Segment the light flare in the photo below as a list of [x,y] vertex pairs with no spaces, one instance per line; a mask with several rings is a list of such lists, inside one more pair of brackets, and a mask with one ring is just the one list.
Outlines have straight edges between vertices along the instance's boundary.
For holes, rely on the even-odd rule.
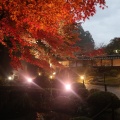
[[67,91],[71,90],[71,85],[70,84],[66,84],[65,86],[66,90],[69,90]]
[[32,78],[27,78],[27,80],[30,84],[32,82]]

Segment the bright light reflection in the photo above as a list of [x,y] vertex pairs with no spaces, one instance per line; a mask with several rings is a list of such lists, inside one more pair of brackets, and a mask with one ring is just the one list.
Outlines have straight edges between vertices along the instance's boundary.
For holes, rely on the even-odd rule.
[[12,77],[10,76],[9,75],[8,80],[12,80]]
[[51,74],[50,79],[53,79],[53,76]]
[[77,98],[81,99],[79,95],[74,91],[73,92],[71,84],[65,84],[61,79],[57,78],[57,80],[61,83],[63,84],[61,85],[64,85],[66,90],[70,91],[68,90],[70,90],[72,94],[74,94]]
[[31,83],[32,81],[32,79],[31,78],[27,78],[27,81]]
[[38,75],[41,76],[42,75],[39,71]]
[[56,72],[53,72],[53,75],[56,75]]
[[71,90],[71,85],[70,84],[66,84],[65,86],[66,90]]
[[81,76],[82,81],[84,78],[84,76]]

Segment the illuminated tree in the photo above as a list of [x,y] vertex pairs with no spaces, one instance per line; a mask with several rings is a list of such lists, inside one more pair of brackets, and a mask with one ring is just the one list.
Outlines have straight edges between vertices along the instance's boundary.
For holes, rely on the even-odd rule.
[[[4,45],[9,48],[9,53],[13,67],[20,67],[20,61],[23,60],[27,62],[31,63],[43,68],[50,68],[51,65],[55,65],[57,66],[59,65],[56,59],[57,55],[58,56],[62,58],[70,57],[74,57],[73,53],[77,50],[73,45],[76,41],[76,39],[72,39],[70,38],[74,36],[66,33],[70,33],[71,29],[68,27],[64,27],[70,25],[76,22],[77,21],[81,21],[86,19],[95,14],[97,5],[103,9],[104,9],[105,4],[105,0],[23,0],[0,0],[0,43]],[[67,28],[67,32],[66,31]]]

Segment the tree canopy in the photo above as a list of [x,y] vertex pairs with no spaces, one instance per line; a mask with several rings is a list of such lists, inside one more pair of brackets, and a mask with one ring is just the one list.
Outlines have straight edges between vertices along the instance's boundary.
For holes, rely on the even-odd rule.
[[76,43],[76,47],[77,45],[80,49],[81,50],[76,52],[78,53],[74,54],[78,57],[84,56],[82,57],[87,56],[91,57],[103,55],[105,54],[104,48],[103,47],[95,48],[95,43],[93,38],[92,37],[91,33],[88,31],[84,31],[84,30],[81,24],[78,23],[76,26],[77,27],[77,31],[76,32],[78,33],[78,37],[79,39]]
[[71,31],[76,28],[71,28],[70,26],[77,21],[85,20],[96,13],[96,7],[98,4],[100,8],[104,9],[105,5],[105,0],[23,0],[0,0],[0,43],[4,45],[9,48],[9,54],[11,58],[11,64],[15,67],[20,67],[20,61],[23,60],[30,63],[34,64],[42,68],[50,68],[50,66],[55,64],[57,66],[59,65],[56,59],[58,57],[64,58],[69,57],[74,57],[74,52],[78,49],[72,45],[78,40],[76,39],[75,35],[71,34]]
[[81,50],[81,54],[87,53],[88,52],[93,51],[95,46],[94,41],[90,32],[88,31],[84,31],[83,27],[79,24],[78,23],[78,27],[79,39],[76,44],[78,46],[79,46]]
[[105,47],[105,51],[108,55],[119,54],[120,52],[120,38],[119,38],[115,37],[117,38],[112,39],[109,44]]

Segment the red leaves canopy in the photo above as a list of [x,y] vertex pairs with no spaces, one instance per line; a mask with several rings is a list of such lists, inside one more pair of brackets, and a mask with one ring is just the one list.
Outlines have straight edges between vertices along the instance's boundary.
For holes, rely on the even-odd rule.
[[11,60],[14,64],[14,68],[16,64],[18,66],[21,60],[24,60],[31,63],[43,68],[49,68],[50,64],[50,63],[55,64],[57,65],[57,61],[56,58],[59,57],[63,58],[70,57],[74,57],[73,53],[77,50],[72,46],[75,42],[75,38],[73,34],[71,34],[72,29],[71,31],[70,25],[74,23],[76,21],[84,20],[89,17],[94,15],[96,11],[95,6],[99,4],[102,9],[105,5],[105,0],[1,0],[0,3],[0,43],[1,43],[6,46],[9,47],[9,51],[11,59]]

